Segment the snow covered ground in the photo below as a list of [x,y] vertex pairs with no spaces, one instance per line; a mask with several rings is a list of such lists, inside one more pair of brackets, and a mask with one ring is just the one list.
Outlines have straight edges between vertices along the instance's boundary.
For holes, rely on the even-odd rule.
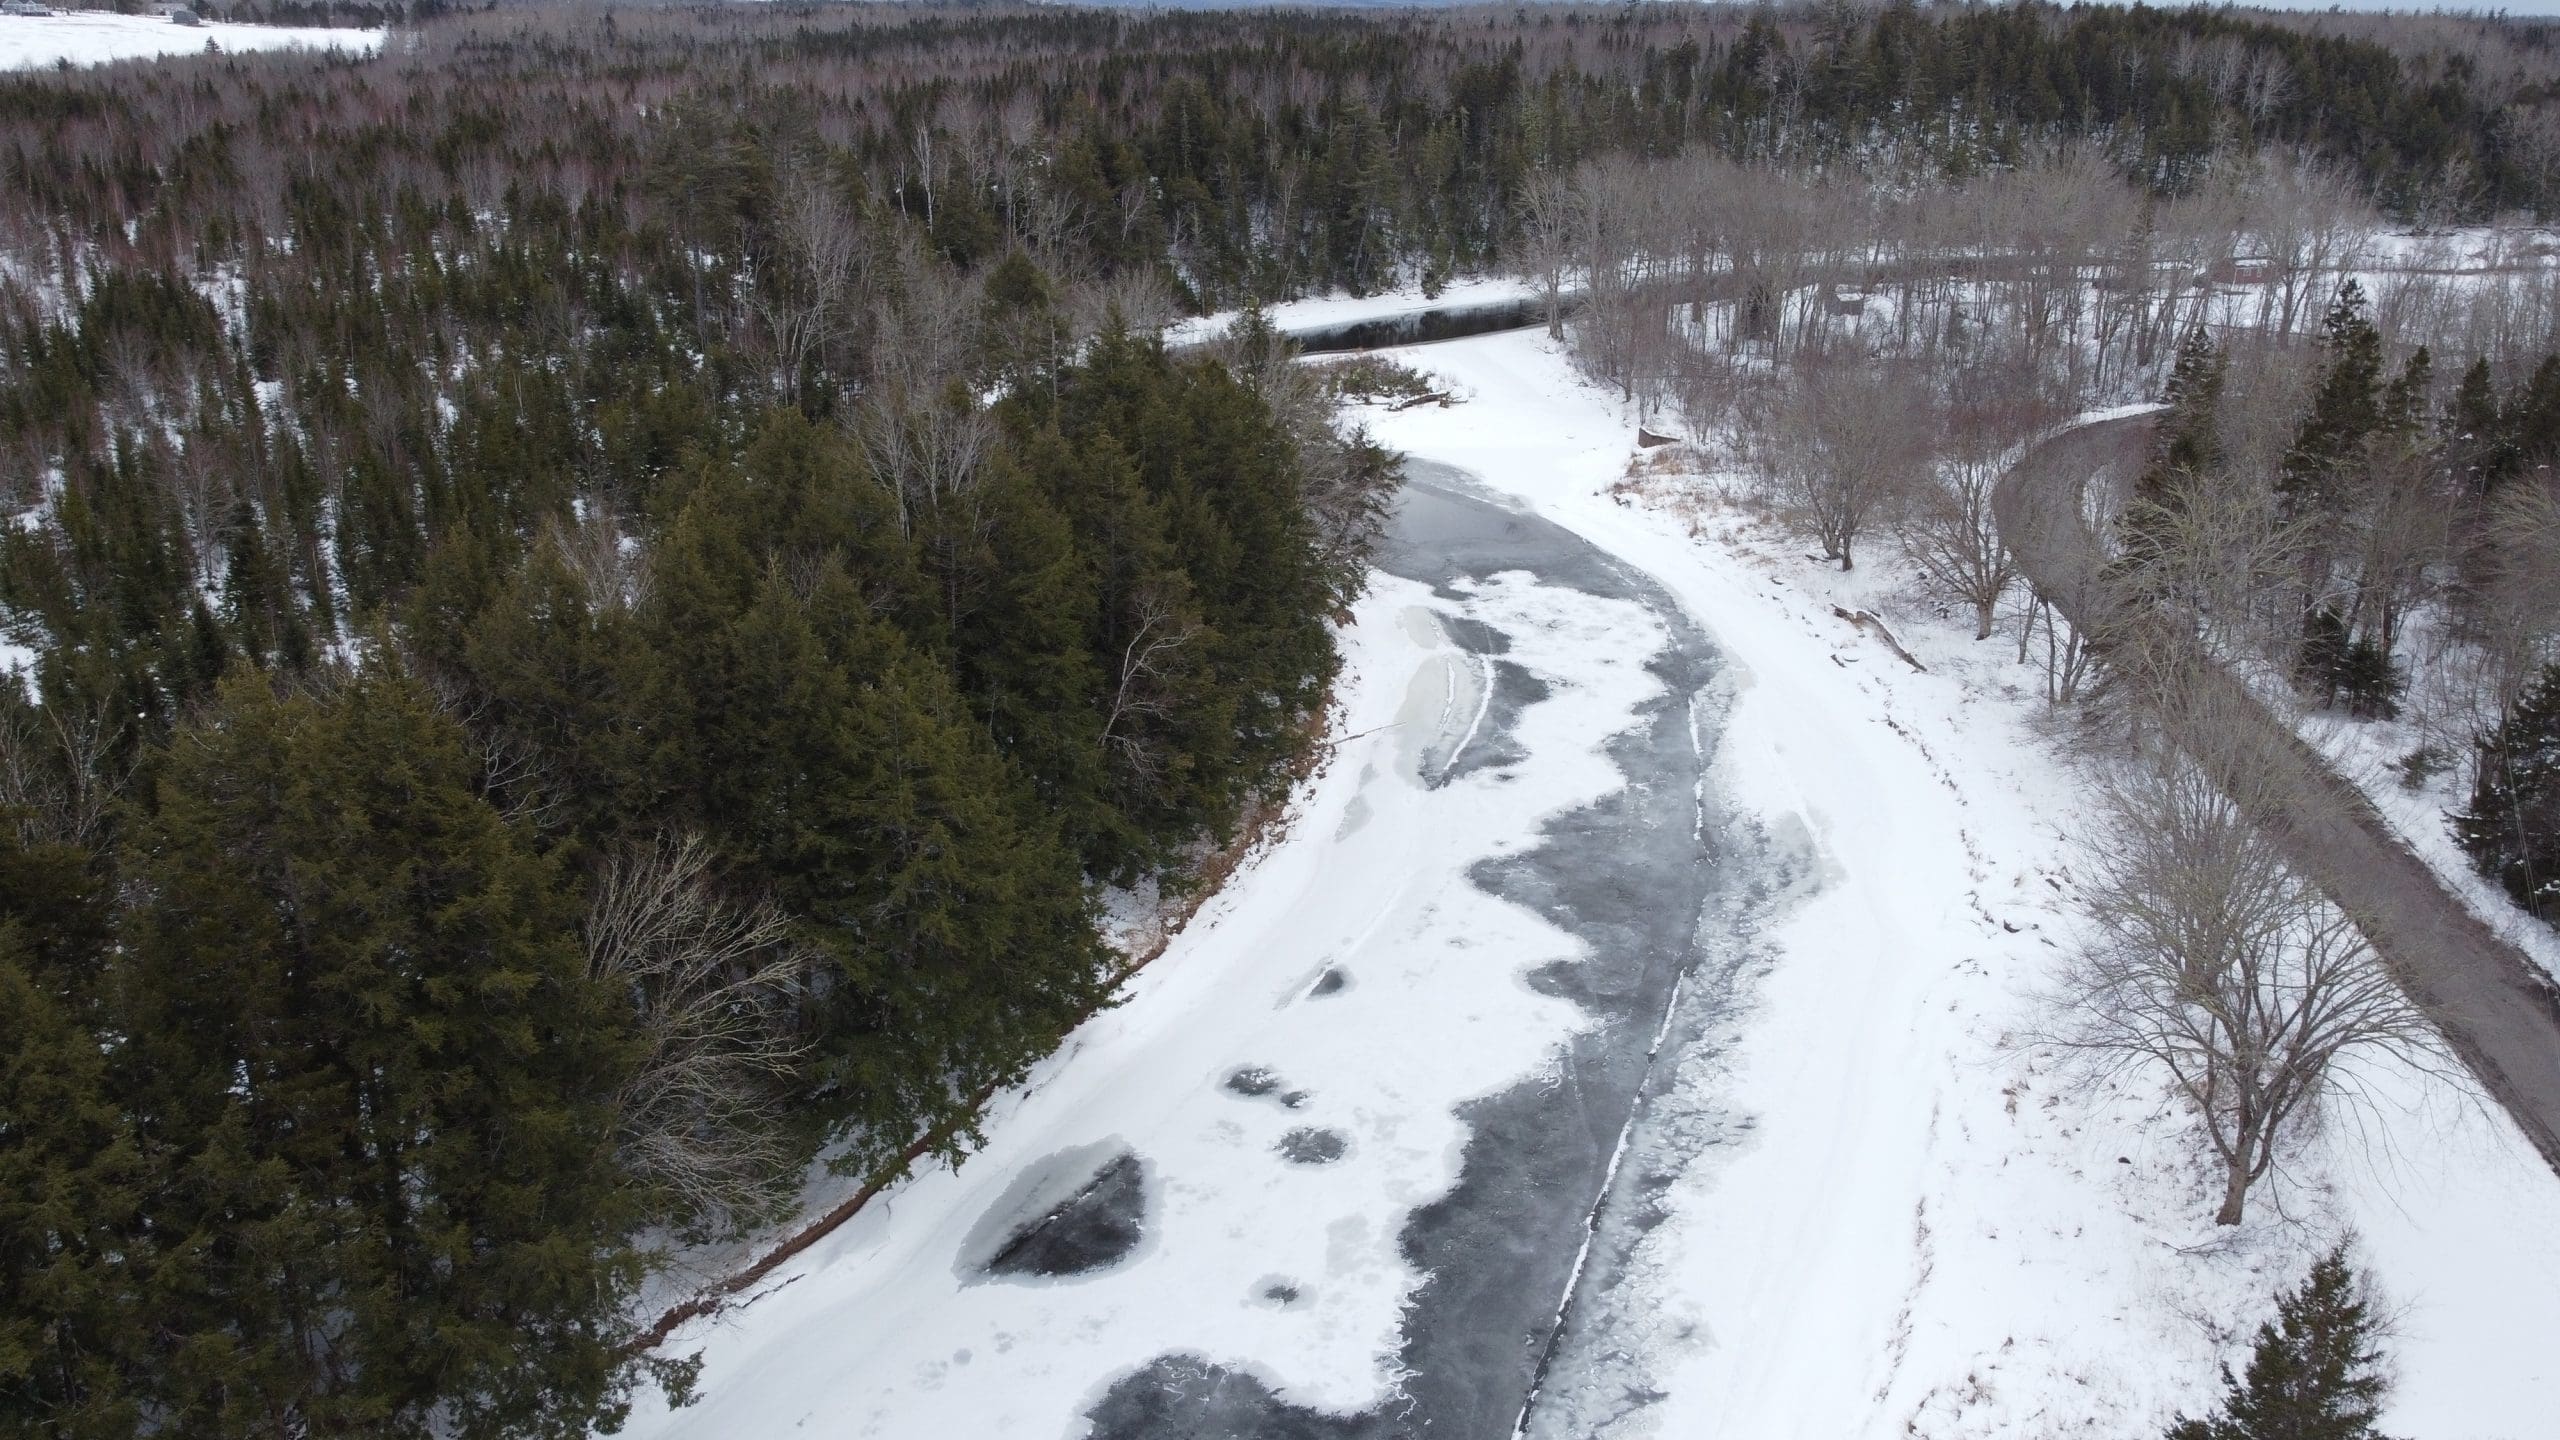
[[[1738,676],[1720,762],[1734,806],[1813,846],[1821,886],[1762,937],[1771,953],[1718,1036],[1684,1054],[1649,1167],[1672,1177],[1596,1334],[1570,1346],[1539,1430],[1560,1435],[1813,1436],[2131,1434],[2211,1396],[2215,1361],[2235,1358],[2271,1293],[2348,1229],[2400,1315],[2394,1433],[2489,1437],[2551,1434],[2560,1386],[2560,1185],[2503,1117],[2418,1077],[2385,1078],[2383,1103],[2315,1140],[2298,1184],[2264,1195],[2239,1234],[2215,1233],[2207,1174],[2176,1111],[2144,1087],[2075,1097],[2033,1043],[2034,995],[2070,942],[2075,832],[2084,821],[2072,775],[2038,719],[2037,678],[2004,637],[1978,643],[1885,563],[1842,577],[1690,478],[1624,484],[1632,425],[1533,331],[1418,348],[1400,357],[1460,387],[1465,404],[1377,417],[1384,442],[1464,466],[1662,581],[1711,631]],[[1882,613],[1930,671],[1919,675],[1830,613],[1835,603]]]
[[[1977,642],[1884,554],[1842,577],[1697,477],[1634,463],[1632,419],[1532,330],[1399,351],[1454,388],[1459,404],[1368,416],[1381,441],[1449,467],[1594,546],[1628,581],[1615,590],[1512,569],[1430,586],[1382,575],[1346,630],[1337,748],[1289,822],[1130,989],[989,1116],[986,1148],[960,1169],[909,1180],[768,1281],[752,1301],[676,1337],[706,1355],[700,1405],[636,1415],[635,1436],[1198,1434],[1140,1393],[1150,1382],[1261,1406],[1274,1435],[1370,1434],[1411,1353],[1405,1329],[1431,1309],[1415,1220],[1447,1202],[1486,1099],[1570,1083],[1594,1015],[1543,979],[1592,943],[1484,881],[1545,843],[1542,830],[1664,785],[1630,770],[1623,741],[1665,702],[1663,663],[1692,621],[1712,638],[1720,699],[1694,732],[1713,765],[1696,811],[1698,862],[1733,872],[1670,1024],[1527,1428],[1535,1436],[1825,1437],[2133,1435],[2206,1402],[2268,1304],[2334,1238],[2350,1231],[2398,1317],[2392,1432],[2444,1440],[2551,1435],[2560,1384],[2560,1186],[2502,1116],[2420,1076],[2382,1076],[2375,1105],[2311,1141],[2290,1184],[2262,1188],[2236,1233],[2209,1223],[2219,1187],[2178,1110],[2147,1082],[2075,1090],[2034,1040],[2038,992],[2072,942],[2070,900],[2086,807],[2011,638]],[[1834,603],[1885,615],[1926,674],[1832,614]],[[1089,1250],[1065,1275],[1014,1258]]]
[[368,54],[382,47],[384,31],[217,23],[185,28],[158,16],[130,16],[82,10],[44,17],[0,16],[0,70],[39,68],[67,62],[76,66],[206,52],[209,41],[224,53],[294,47],[337,49],[353,54]]

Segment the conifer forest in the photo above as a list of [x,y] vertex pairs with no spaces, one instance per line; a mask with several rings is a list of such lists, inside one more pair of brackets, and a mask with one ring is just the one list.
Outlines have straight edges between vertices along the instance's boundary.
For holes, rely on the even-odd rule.
[[[365,30],[378,46],[0,69],[0,1436],[578,1437],[685,1408],[705,1362],[660,1322],[726,1262],[807,1225],[807,1197],[961,1165],[985,1143],[988,1100],[1039,1079],[1149,958],[1131,919],[1208,898],[1325,775],[1351,772],[1352,663],[1398,522],[1406,418],[1467,395],[1419,370],[1310,362],[1267,309],[1506,281],[1599,401],[1725,465],[1829,576],[1887,563],[2146,770],[2103,786],[2112,832],[2070,878],[2088,940],[2056,1045],[2166,1062],[2228,1224],[2290,1163],[2295,1097],[2329,1089],[2328,1051],[2265,1062],[2266,1034],[2165,1041],[2158,975],[2161,877],[2211,868],[2139,835],[2242,836],[2270,806],[2208,742],[2155,754],[2201,714],[2190,648],[2323,715],[2430,724],[2406,774],[2462,793],[2441,829],[2494,901],[2560,925],[2560,275],[2548,243],[2478,285],[2349,260],[2371,235],[2521,234],[2560,217],[2560,21],[2075,4],[1784,3],[1183,10],[981,4],[311,4],[229,18]],[[2283,1303],[2221,1413],[2177,1435],[2368,1435],[2387,1391],[2343,1249]],[[2086,595],[2023,576],[1992,512],[1998,477],[2076,413],[2165,401],[2107,515]],[[2269,954],[2364,999],[2336,1047],[2461,1073],[2296,857],[2255,892]],[[2347,1428],[2251,1428],[2306,1326],[2344,1327]],[[1496,572],[1429,583],[1473,605],[1506,584]]]

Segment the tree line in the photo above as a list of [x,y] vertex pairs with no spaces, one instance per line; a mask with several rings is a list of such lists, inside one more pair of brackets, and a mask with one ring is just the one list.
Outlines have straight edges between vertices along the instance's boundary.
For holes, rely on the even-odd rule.
[[[614,185],[578,195],[553,116],[444,54],[403,68],[414,124],[373,109],[379,67],[299,58],[9,82],[13,237],[6,278],[0,448],[10,458],[0,600],[13,660],[0,711],[0,1400],[7,1428],[51,1434],[585,1434],[652,1380],[682,1393],[685,1363],[633,1352],[639,1284],[669,1241],[764,1221],[815,1160],[864,1177],[967,1149],[975,1107],[1109,997],[1123,962],[1102,932],[1104,886],[1185,882],[1187,864],[1291,782],[1335,667],[1329,622],[1362,583],[1393,460],[1347,432],[1267,328],[1178,355],[1154,338],[1149,293],[1050,268],[1027,246],[956,255],[765,95],[724,131],[605,136]],[[142,165],[94,189],[88,138]],[[164,106],[197,122],[165,136],[143,118]]]

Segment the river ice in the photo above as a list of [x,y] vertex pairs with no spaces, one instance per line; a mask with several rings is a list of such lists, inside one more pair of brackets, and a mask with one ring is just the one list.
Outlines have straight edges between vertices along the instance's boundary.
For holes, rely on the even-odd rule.
[[779,1435],[807,1423],[850,1434],[1483,1434],[1510,1430],[1545,1349],[1713,872],[1700,820],[1704,695],[1714,669],[1703,635],[1643,578],[1558,528],[1474,494],[1463,476],[1432,470],[1408,491],[1381,574],[1348,630],[1340,747],[1301,801],[1288,837],[1257,859],[1133,985],[1129,1003],[1095,1018],[988,1120],[988,1146],[962,1166],[900,1185],[746,1305],[676,1342],[706,1350],[700,1405],[637,1417],[634,1433],[673,1436]]

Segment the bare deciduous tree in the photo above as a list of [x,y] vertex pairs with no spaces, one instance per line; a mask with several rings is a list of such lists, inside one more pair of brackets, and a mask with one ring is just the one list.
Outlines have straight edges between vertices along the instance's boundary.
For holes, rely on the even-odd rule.
[[997,440],[991,417],[954,383],[941,394],[914,395],[887,389],[865,400],[855,426],[876,479],[893,497],[902,534],[913,534],[921,516],[975,489],[981,466]]
[[1176,686],[1186,651],[1199,636],[1200,627],[1183,606],[1160,589],[1150,588],[1134,599],[1134,623],[1120,659],[1114,692],[1099,739],[1104,752],[1139,791],[1151,791],[1164,776],[1163,747],[1145,722],[1164,720],[1174,712],[1178,698]]
[[1926,465],[1927,410],[1916,388],[1903,377],[1882,367],[1855,361],[1809,362],[1806,377],[1780,404],[1771,449],[1773,476],[1781,503],[1844,572],[1853,567],[1854,545],[1875,518],[1898,500]]
[[2504,712],[2543,665],[2560,653],[2560,485],[2543,476],[2538,483],[2517,484],[2492,507],[2489,523],[2487,581],[2477,599],[2478,625],[2495,665],[2495,710]]
[[1935,583],[1975,610],[1975,640],[1987,639],[1992,633],[1997,607],[2018,576],[2015,560],[2000,537],[1991,502],[2000,474],[1999,457],[1977,451],[1960,454],[1932,468],[1929,477],[1917,487],[1900,536],[1914,563]]
[[2097,871],[2084,896],[2093,937],[2064,980],[2062,1041],[2102,1071],[2142,1066],[2161,1072],[2196,1114],[2226,1181],[2216,1223],[2238,1224],[2249,1189],[2279,1164],[2288,1139],[2327,1103],[2361,1096],[2368,1063],[2379,1060],[2441,1071],[2432,1028],[2349,917],[2283,862],[2242,805],[2216,788],[2194,764],[2173,759],[2123,775],[2103,787],[2110,825],[2096,841]]
[[1944,453],[1916,485],[1899,533],[1912,560],[1932,581],[1975,610],[1977,641],[1991,637],[1999,604],[2018,579],[2017,563],[2001,537],[1993,508],[1994,493],[2008,463],[2026,442],[2061,416],[2062,408],[2040,394],[2032,371],[1971,366],[1953,382],[1960,397],[1947,406]]
[[839,191],[802,166],[788,167],[780,178],[771,250],[751,292],[751,303],[772,348],[777,377],[786,395],[806,404],[816,365],[847,330],[862,246],[853,208]]
[[2116,580],[2138,602],[2161,607],[2176,619],[2171,633],[2197,636],[2225,649],[2280,644],[2287,656],[2296,638],[2293,630],[2267,620],[2282,608],[2297,570],[2298,535],[2279,519],[2272,486],[2262,478],[2236,473],[2171,476],[2159,496],[2127,500],[2116,533],[2138,533],[2142,541],[2121,553]]
[[2319,160],[2299,158],[2273,162],[2249,196],[2249,229],[2268,269],[2259,323],[2281,337],[2292,335],[2298,322],[2308,318],[2309,298],[2334,289],[2332,275],[2355,265],[2366,237],[2380,228],[2355,181]]
[[1582,227],[1577,211],[1580,193],[1571,175],[1552,167],[1529,174],[1522,187],[1515,256],[1523,275],[1538,287],[1548,333],[1551,339],[1563,340],[1563,297]]
[[[90,845],[98,839],[107,814],[139,760],[136,754],[117,762],[126,724],[103,695],[84,707],[57,704],[0,710],[0,811],[15,827],[22,843]],[[16,675],[0,673],[0,684],[19,684]]]
[[575,516],[554,516],[545,526],[545,537],[571,575],[576,578],[589,606],[600,612],[628,610],[639,605],[647,595],[647,551],[623,523],[615,507],[601,497],[587,501]]
[[712,1221],[754,1207],[767,1196],[789,1154],[776,1132],[776,1079],[800,1053],[783,1014],[808,971],[808,956],[790,937],[785,917],[769,904],[742,908],[722,902],[709,884],[709,851],[698,838],[659,841],[616,858],[596,884],[584,934],[590,976],[621,991],[633,1007],[644,1051],[617,1095],[618,1146],[627,1172],[666,1191],[689,1214]]

